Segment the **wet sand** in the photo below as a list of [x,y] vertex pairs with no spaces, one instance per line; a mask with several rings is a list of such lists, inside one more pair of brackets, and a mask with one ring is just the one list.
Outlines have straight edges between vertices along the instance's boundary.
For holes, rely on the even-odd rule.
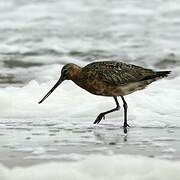
[[125,135],[122,128],[111,124],[102,124],[97,126],[87,125],[78,127],[78,125],[74,123],[74,127],[64,127],[60,128],[60,124],[46,124],[45,126],[41,125],[35,125],[29,123],[20,125],[14,127],[7,123],[5,124],[1,123],[0,130],[0,163],[9,167],[20,166],[27,166],[52,161],[74,161],[86,158],[88,155],[99,154],[108,155],[119,154],[142,155],[148,157],[175,160],[180,160],[180,128],[172,128],[145,127],[140,128],[132,127],[128,129],[128,133]]

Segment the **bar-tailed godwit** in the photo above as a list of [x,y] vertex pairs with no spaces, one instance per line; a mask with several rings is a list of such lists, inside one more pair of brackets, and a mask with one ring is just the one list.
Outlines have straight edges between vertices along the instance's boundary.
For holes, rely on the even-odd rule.
[[116,105],[116,107],[108,111],[99,114],[93,124],[97,124],[104,118],[105,120],[105,115],[112,112],[119,110],[120,108],[117,97],[120,96],[123,102],[124,112],[124,128],[128,127],[127,120],[127,104],[124,98],[124,96],[134,92],[138,90],[141,90],[151,83],[159,79],[166,77],[172,71],[156,71],[138,66],[121,62],[111,61],[100,61],[98,62],[94,62],[89,64],[82,68],[75,64],[71,63],[64,65],[61,71],[61,75],[58,81],[48,93],[44,97],[39,103],[42,103],[61,83],[65,80],[72,80],[76,84],[82,88],[93,94],[103,96],[109,96],[114,98]]

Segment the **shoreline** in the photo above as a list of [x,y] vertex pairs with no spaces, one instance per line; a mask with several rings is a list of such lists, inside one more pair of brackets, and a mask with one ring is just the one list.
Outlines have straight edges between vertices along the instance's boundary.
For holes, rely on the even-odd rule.
[[[174,161],[180,161],[180,128],[137,128],[133,127],[129,129],[127,136],[124,135],[122,128],[111,128],[106,126],[97,127],[92,129],[85,133],[84,131],[63,130],[60,136],[58,133],[53,135],[48,135],[48,139],[46,134],[33,134],[30,139],[26,139],[26,133],[23,133],[25,137],[20,137],[16,139],[16,143],[14,142],[14,138],[10,139],[10,137],[8,143],[4,144],[2,137],[0,140],[0,152],[1,156],[0,159],[0,163],[8,167],[23,166],[27,166],[54,161],[59,161],[57,162],[66,161],[77,161],[85,158],[91,155],[140,155],[146,157],[150,157],[156,159],[168,159]],[[3,138],[7,138],[6,137],[5,133]],[[18,132],[14,132],[14,135]]]

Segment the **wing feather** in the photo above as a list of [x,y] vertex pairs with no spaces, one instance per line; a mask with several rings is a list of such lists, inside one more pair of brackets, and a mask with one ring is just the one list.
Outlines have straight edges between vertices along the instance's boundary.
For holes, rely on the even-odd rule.
[[139,66],[131,65],[133,64],[128,64],[120,62],[112,61],[102,61],[100,62],[96,62],[89,64],[83,68],[81,73],[85,79],[86,78],[89,76],[94,75],[90,78],[97,78],[100,80],[112,85],[124,85],[133,82],[141,81],[142,80],[153,75],[154,73],[154,71],[150,69],[146,69]]

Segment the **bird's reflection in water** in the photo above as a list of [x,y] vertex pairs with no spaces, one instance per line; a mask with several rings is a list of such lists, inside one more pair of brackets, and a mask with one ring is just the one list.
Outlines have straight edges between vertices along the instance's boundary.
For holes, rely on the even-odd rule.
[[107,126],[98,126],[98,127],[96,126],[94,130],[94,134],[96,138],[104,144],[111,145],[119,145],[127,141],[128,133],[128,129],[113,127],[109,127],[109,125]]

